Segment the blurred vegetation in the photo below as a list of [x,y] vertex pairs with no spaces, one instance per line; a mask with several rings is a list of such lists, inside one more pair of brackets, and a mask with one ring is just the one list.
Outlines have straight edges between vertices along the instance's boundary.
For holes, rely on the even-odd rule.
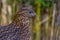
[[32,25],[31,24],[32,28],[31,26],[32,32],[31,30],[32,34],[32,40],[60,40],[60,0],[0,0],[0,25],[3,25],[1,26],[6,25],[7,25],[11,23],[13,19],[16,12],[22,7],[24,3],[30,3],[28,4],[32,5],[34,11],[36,12],[37,16],[34,18],[33,18],[31,23]]

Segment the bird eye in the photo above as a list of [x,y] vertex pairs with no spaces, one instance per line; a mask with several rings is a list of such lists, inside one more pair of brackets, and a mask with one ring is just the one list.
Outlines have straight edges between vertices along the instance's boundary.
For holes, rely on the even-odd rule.
[[31,13],[33,13],[33,11],[28,12]]

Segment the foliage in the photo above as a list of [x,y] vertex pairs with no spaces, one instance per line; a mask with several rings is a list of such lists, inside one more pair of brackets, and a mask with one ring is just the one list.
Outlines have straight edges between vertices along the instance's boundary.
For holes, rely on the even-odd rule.
[[[53,5],[54,5],[54,1],[57,4],[57,7],[58,7],[58,5],[60,5],[59,2],[57,0],[7,0],[7,4],[6,5],[7,5],[7,8],[6,9],[7,12],[10,13],[8,12],[8,6],[11,6],[11,16],[10,17],[13,19],[15,14],[23,6],[24,3],[29,3],[30,5],[32,5],[33,8],[34,10],[35,11],[37,16],[32,20],[32,23],[33,25],[32,26],[32,30],[35,31],[31,34],[34,35],[33,38],[35,38],[33,40],[35,39],[35,40],[40,40],[40,36],[41,36],[41,30],[43,30],[43,28],[46,30],[46,36],[45,37],[46,37],[46,40],[49,40],[49,38],[51,34],[50,33],[51,32],[51,29],[52,27],[51,27],[51,24],[52,24]],[[60,9],[58,10],[58,9],[56,9],[57,11],[56,11],[57,14],[60,14],[58,12]],[[43,28],[41,28],[42,27],[41,24],[44,24],[45,26]],[[43,18],[44,15],[48,16],[46,18]],[[6,16],[6,19],[8,19],[8,17]],[[12,20],[10,20],[11,22]],[[48,8],[48,11],[47,8]],[[4,17],[1,15],[1,16]],[[2,8],[3,9],[3,7]],[[4,15],[4,14],[2,13]],[[41,15],[43,15],[41,16]],[[57,18],[57,16],[56,17]],[[7,23],[8,24],[8,22]],[[57,25],[56,23],[55,23]],[[57,30],[57,31],[59,31]],[[57,35],[59,35],[57,34]],[[34,37],[34,36],[36,36]],[[8,21],[9,21],[9,20]],[[56,21],[57,22],[57,21]],[[45,23],[45,24],[44,23]],[[55,29],[55,28],[54,28]],[[44,31],[43,31],[44,32]],[[42,34],[43,34],[43,33]],[[44,33],[45,34],[45,33]],[[42,38],[43,38],[43,37]]]

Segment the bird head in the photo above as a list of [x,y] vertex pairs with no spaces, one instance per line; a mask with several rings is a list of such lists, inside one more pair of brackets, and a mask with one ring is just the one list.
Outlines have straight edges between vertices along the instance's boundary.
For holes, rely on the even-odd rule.
[[18,11],[19,12],[15,14],[19,15],[17,14],[21,15],[31,18],[35,16],[36,16],[36,14],[34,10],[33,10],[31,5],[26,4]]
[[31,18],[37,15],[36,14],[32,9],[22,9],[25,11],[22,11],[22,15],[27,17]]

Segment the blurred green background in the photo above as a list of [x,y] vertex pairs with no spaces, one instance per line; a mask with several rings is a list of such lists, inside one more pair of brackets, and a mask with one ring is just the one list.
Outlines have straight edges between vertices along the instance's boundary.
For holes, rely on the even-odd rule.
[[10,24],[12,21],[16,12],[23,6],[23,2],[28,3],[32,6],[34,11],[36,12],[37,16],[35,18],[31,19],[31,27],[32,25],[31,30],[31,34],[32,40],[60,40],[60,0],[0,0],[0,25],[2,25],[2,26]]

